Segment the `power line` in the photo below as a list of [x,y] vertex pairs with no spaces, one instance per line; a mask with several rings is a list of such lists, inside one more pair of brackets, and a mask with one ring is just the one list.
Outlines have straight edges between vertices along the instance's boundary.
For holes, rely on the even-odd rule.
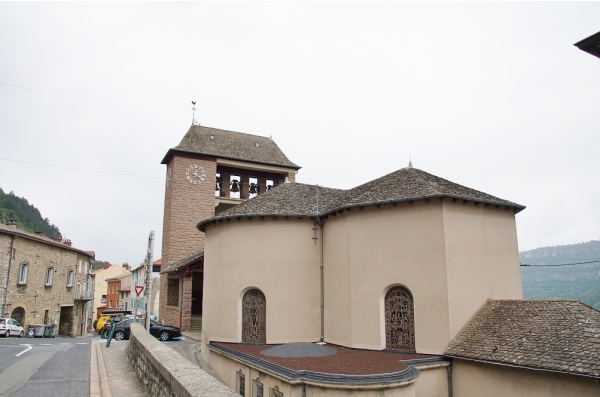
[[569,266],[585,264],[600,263],[600,260],[594,260],[596,261],[580,262],[576,263],[556,264],[551,264],[535,265],[520,263],[521,268],[522,267],[548,267],[565,266]]
[[88,170],[68,167],[64,167],[46,164],[30,162],[19,160],[0,158],[0,160],[27,164],[40,166],[52,168],[63,169],[73,171],[77,171],[91,173],[105,174],[125,176],[142,178],[157,179],[161,179],[163,178],[148,176],[131,174],[114,172],[93,170]]

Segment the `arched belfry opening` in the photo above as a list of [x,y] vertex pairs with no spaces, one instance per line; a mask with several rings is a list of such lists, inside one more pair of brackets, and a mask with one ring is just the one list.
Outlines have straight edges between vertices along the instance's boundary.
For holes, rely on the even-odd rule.
[[394,349],[414,351],[415,347],[414,318],[414,304],[411,292],[405,286],[396,286],[389,289],[385,296],[385,323],[386,345],[386,349]]

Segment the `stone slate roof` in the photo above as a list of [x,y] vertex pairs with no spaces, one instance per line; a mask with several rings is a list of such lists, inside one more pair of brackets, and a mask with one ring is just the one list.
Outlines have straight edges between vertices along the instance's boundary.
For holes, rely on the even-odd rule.
[[[451,182],[415,168],[410,167],[398,170],[382,177],[349,190],[333,189],[298,183],[288,183],[280,185],[216,216],[203,221],[198,224],[199,230],[204,231],[207,225],[216,221],[229,218],[260,216],[285,216],[314,217],[318,214],[325,216],[334,212],[348,208],[407,201],[413,201],[445,197],[513,208],[516,213],[525,208],[524,206]],[[319,192],[319,207],[317,212],[317,192]]]
[[195,262],[204,256],[204,250],[200,250],[189,255],[173,263],[163,270],[161,270],[160,274],[168,273],[178,271],[178,270]]
[[446,356],[488,362],[494,364],[515,366],[547,371],[567,373],[600,379],[600,311],[575,301],[525,300],[514,300],[510,301],[489,301],[458,334],[446,349]]
[[161,163],[166,164],[173,151],[197,154],[226,159],[250,162],[267,165],[280,166],[297,170],[302,168],[290,161],[277,145],[271,138],[230,131],[197,125],[192,125],[178,146],[169,150],[163,159]]
[[0,233],[2,233],[14,235],[31,240],[36,241],[53,246],[63,249],[76,252],[87,256],[91,258],[95,258],[95,253],[92,251],[87,251],[81,250],[65,244],[62,242],[58,242],[52,239],[40,234],[30,233],[17,228],[12,226],[8,226],[4,224],[0,223]]
[[225,211],[209,219],[202,221],[198,224],[198,228],[203,232],[206,225],[216,221],[231,218],[261,216],[292,217],[311,217],[335,207],[344,190],[320,187],[320,186],[297,183],[284,183],[270,190],[260,194],[249,200]]
[[445,197],[503,206],[512,207],[518,212],[525,208],[524,206],[454,183],[416,168],[408,167],[394,172],[354,188],[349,191],[340,206],[347,207],[381,203]]

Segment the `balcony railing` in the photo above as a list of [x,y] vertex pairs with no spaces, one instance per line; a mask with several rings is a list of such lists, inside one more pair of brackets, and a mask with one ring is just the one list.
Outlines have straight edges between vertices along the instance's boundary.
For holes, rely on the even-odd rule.
[[76,291],[75,294],[74,299],[77,300],[88,301],[93,299],[93,292],[91,291]]

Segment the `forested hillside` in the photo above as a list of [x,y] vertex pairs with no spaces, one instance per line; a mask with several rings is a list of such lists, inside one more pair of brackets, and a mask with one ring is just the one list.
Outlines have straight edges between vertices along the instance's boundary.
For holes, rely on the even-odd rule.
[[26,231],[34,233],[39,231],[49,238],[58,238],[61,234],[58,228],[52,224],[47,218],[43,218],[39,210],[33,206],[24,198],[18,197],[12,192],[6,194],[0,187],[0,221],[5,224],[9,221],[14,220],[19,228]]
[[576,299],[588,305],[600,310],[600,241],[592,241],[585,243],[540,248],[520,253],[520,261],[522,265],[521,270],[524,298],[529,299]]

